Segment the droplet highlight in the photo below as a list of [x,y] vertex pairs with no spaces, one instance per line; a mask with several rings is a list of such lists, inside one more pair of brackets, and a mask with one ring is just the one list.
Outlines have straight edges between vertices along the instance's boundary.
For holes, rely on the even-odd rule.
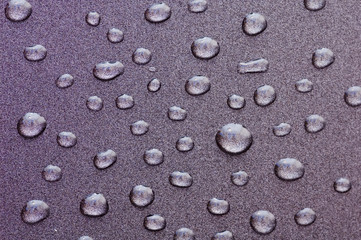
[[143,48],[137,48],[133,53],[132,58],[133,62],[139,65],[144,65],[150,62],[152,57],[151,51],[147,49]]
[[334,182],[334,187],[335,191],[340,192],[338,193],[343,193],[348,192],[351,188],[351,182],[346,178],[340,178]]
[[196,58],[202,59],[206,59],[205,60],[213,58],[219,54],[220,48],[219,43],[215,40],[209,37],[202,37],[204,38],[200,38],[194,41],[191,46],[191,50],[193,54]]
[[200,13],[206,11],[208,7],[208,5],[206,0],[189,0],[188,3],[188,10],[191,12],[196,13]]
[[304,4],[305,8],[311,11],[316,11],[320,10],[324,8],[326,4],[326,0],[304,0]]
[[173,186],[183,188],[187,188],[191,186],[193,182],[193,180],[192,176],[188,173],[186,172],[175,171],[171,173],[169,177],[169,181]]
[[60,132],[57,137],[57,141],[59,145],[60,146],[64,148],[70,148],[76,145],[77,141],[77,137],[71,132]]
[[260,234],[268,234],[272,232],[275,229],[276,225],[276,219],[274,215],[271,212],[263,210],[259,210],[252,214],[250,221],[251,226],[253,229],[255,231]]
[[103,194],[97,193],[92,193],[82,200],[80,204],[80,210],[83,215],[93,217],[100,217],[105,215],[108,213],[109,207],[108,203],[106,199]]
[[25,223],[32,224],[37,223],[47,218],[50,214],[50,209],[48,205],[43,201],[39,200],[30,200],[23,208],[21,214],[22,219]]
[[307,132],[311,133],[315,133],[319,132],[325,128],[326,123],[323,117],[319,115],[313,114],[315,115],[310,115],[310,116],[306,118],[305,123],[305,128]]
[[257,89],[254,94],[254,100],[257,105],[263,107],[267,106],[273,103],[276,99],[276,94],[275,90],[272,86],[268,85],[264,85],[258,88]]
[[164,160],[164,156],[162,152],[160,150],[156,149],[151,149],[144,152],[143,158],[146,163],[151,166],[156,166],[162,164]]
[[211,84],[209,78],[205,76],[196,75],[186,81],[185,88],[186,92],[191,95],[196,96],[201,95],[206,93],[210,90]]
[[157,214],[153,214],[155,215],[148,215],[144,220],[144,226],[147,230],[154,231],[158,231],[163,230],[166,226],[166,222],[165,218]]
[[132,204],[137,207],[145,207],[151,204],[154,200],[154,194],[153,190],[149,187],[147,187],[142,185],[138,185],[134,187],[133,188],[130,193],[129,197]]
[[249,178],[248,174],[244,171],[237,171],[239,172],[232,173],[231,178],[232,183],[237,186],[244,186],[248,183],[249,179]]
[[100,111],[103,107],[103,101],[100,97],[96,96],[92,96],[87,99],[86,105],[89,110],[96,111]]
[[123,41],[124,37],[124,33],[120,30],[116,28],[112,28],[108,30],[107,35],[107,40],[108,38],[109,42],[114,43],[119,43]]
[[193,231],[194,230],[192,230],[188,228],[181,228],[177,230],[176,231],[174,235],[174,240],[195,240],[195,235]]
[[132,134],[138,136],[146,134],[149,130],[149,124],[143,120],[138,120],[140,121],[134,122],[135,123],[131,124],[130,129]]
[[101,152],[98,153],[94,158],[94,166],[98,169],[102,170],[103,169],[109,168],[111,166],[117,161],[117,155],[113,150],[109,149],[108,150]]
[[29,112],[24,115],[18,122],[17,128],[20,135],[26,138],[33,138],[38,136],[46,130],[47,123],[44,117],[43,117],[37,113],[33,113]]
[[43,179],[49,182],[54,182],[59,181],[62,177],[62,172],[60,167],[52,165],[48,165],[43,169],[42,174]]
[[316,219],[316,213],[310,208],[305,208],[301,210],[300,210],[294,217],[297,224],[303,226],[311,225]]
[[215,136],[216,142],[217,144],[220,149],[227,153],[234,154],[239,154],[244,152],[248,150],[250,147],[253,141],[252,135],[245,127],[240,124],[231,123],[224,125],[216,134],[216,138]]
[[46,58],[47,52],[47,51],[45,47],[41,45],[33,45],[35,46],[26,47],[24,50],[24,57],[29,61],[41,61]]
[[264,16],[258,13],[250,13],[244,18],[242,26],[244,33],[251,36],[257,35],[263,32],[267,27],[267,22]]
[[72,75],[68,74],[64,74],[59,77],[58,77],[56,81],[56,85],[57,87],[62,89],[70,87],[74,84],[74,77]]
[[230,108],[236,110],[242,109],[245,105],[245,99],[242,97],[238,95],[234,94],[230,96],[229,96],[227,100],[227,103]]
[[86,16],[86,20],[87,24],[91,25],[89,26],[94,26],[94,27],[99,25],[100,23],[101,18],[99,13],[95,11],[93,11],[89,12]]
[[93,75],[98,79],[103,81],[107,81],[112,80],[120,75],[122,75],[124,72],[124,66],[121,62],[117,61],[113,62],[106,61],[106,62],[97,63],[93,69]]
[[232,232],[226,230],[226,231],[216,233],[212,238],[211,240],[234,240],[234,236],[233,236]]
[[157,79],[156,78],[152,79],[148,84],[147,87],[149,92],[155,92],[159,91],[161,87],[161,82]]
[[209,212],[215,215],[223,215],[228,213],[230,209],[229,203],[225,200],[221,200],[216,198],[212,198],[208,203],[207,208]]
[[152,23],[158,23],[163,22],[170,18],[171,14],[171,10],[169,6],[167,4],[163,3],[157,3],[152,5],[145,11],[144,15],[146,20]]
[[130,109],[135,105],[133,97],[126,94],[124,94],[116,98],[116,104],[117,108],[123,110]]
[[292,129],[291,125],[287,123],[281,123],[278,125],[273,127],[273,134],[278,137],[283,137],[289,134],[290,134],[290,133]]
[[187,115],[187,111],[181,108],[176,106],[173,106],[168,109],[168,117],[170,120],[177,121],[182,121],[186,119]]
[[269,67],[269,61],[263,58],[259,58],[261,59],[258,59],[246,62],[240,62],[238,65],[238,73],[242,74],[251,73],[258,73],[265,72],[267,71]]
[[303,79],[298,81],[297,81],[295,85],[297,91],[303,93],[311,92],[313,89],[313,83],[307,79]]
[[334,54],[330,49],[326,48],[319,48],[321,49],[317,49],[313,54],[312,58],[312,62],[315,67],[319,69],[321,69],[325,68],[329,66],[334,62],[335,58]]
[[357,86],[353,86],[353,87],[348,88],[344,95],[344,99],[347,104],[352,107],[360,106],[361,104],[361,87]]
[[296,159],[292,158],[286,158],[278,161],[275,165],[275,170],[274,168],[275,173],[280,179],[290,181],[296,180],[300,178],[304,175],[304,171],[305,171],[303,164]]
[[194,144],[193,140],[189,137],[183,137],[179,139],[176,144],[176,149],[181,152],[187,152],[192,150],[194,146]]
[[17,22],[27,20],[25,19],[29,18],[32,12],[32,7],[30,3],[28,1],[24,0],[10,0],[7,4],[5,10],[5,14],[7,18],[11,21]]

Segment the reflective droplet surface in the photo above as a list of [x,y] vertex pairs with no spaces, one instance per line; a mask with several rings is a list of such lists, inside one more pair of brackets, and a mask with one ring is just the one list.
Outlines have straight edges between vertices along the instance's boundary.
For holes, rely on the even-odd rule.
[[61,75],[61,76],[57,78],[56,82],[56,86],[59,88],[67,88],[73,85],[74,83],[74,77],[72,75],[68,74],[65,74]]
[[304,208],[297,213],[294,218],[295,218],[296,223],[300,225],[305,226],[312,224],[316,219],[316,213],[310,208]]
[[304,2],[305,8],[311,11],[316,11],[320,10],[324,8],[326,4],[326,0],[304,0]]
[[276,219],[274,215],[271,212],[263,210],[259,210],[252,214],[251,218],[250,219],[250,223],[252,227],[257,233],[264,234],[268,234],[272,232],[275,229],[276,225]]
[[357,86],[352,86],[354,87],[351,87],[345,92],[344,97],[345,102],[350,106],[354,107],[359,106],[361,105],[361,87]]
[[78,239],[79,240],[92,240],[94,239],[88,236],[83,236]]
[[280,179],[284,180],[288,180],[290,181],[295,180],[301,178],[304,174],[305,169],[304,168],[303,164],[297,160],[293,158],[286,158],[278,161],[275,165],[275,170],[274,168],[275,173]]
[[211,85],[210,81],[208,77],[204,76],[196,75],[198,76],[194,76],[186,81],[185,88],[186,92],[191,95],[198,96],[196,95],[201,95],[207,93],[210,89]]
[[50,209],[48,205],[44,202],[40,200],[30,200],[23,208],[21,214],[22,220],[26,223],[33,224],[41,221],[45,219],[49,216],[50,212]]
[[177,230],[176,231],[174,235],[174,240],[195,240],[195,236],[194,232],[191,229],[187,228],[181,228]]
[[138,136],[143,135],[147,133],[149,129],[149,124],[143,120],[138,120],[140,121],[134,122],[135,123],[131,124],[130,129],[133,135],[137,135]]
[[297,81],[295,85],[297,91],[302,93],[306,93],[312,91],[313,89],[313,83],[307,79],[304,79]]
[[41,45],[33,45],[35,46],[26,47],[24,50],[24,57],[29,61],[40,61],[44,59],[45,59],[46,55],[47,55],[47,51],[45,47]]
[[70,148],[76,145],[77,141],[77,137],[73,133],[69,132],[60,132],[57,137],[57,141],[59,145],[60,146],[66,148]]
[[163,163],[164,159],[164,155],[163,154],[160,150],[156,149],[152,149],[145,151],[145,152],[143,156],[144,161],[149,165],[154,166],[158,165],[162,163]]
[[315,114],[316,115],[310,115],[310,116],[306,118],[305,123],[305,128],[307,132],[312,133],[316,133],[324,129],[326,123],[323,117]]
[[124,73],[124,66],[121,62],[117,61],[113,62],[106,61],[106,62],[97,63],[93,69],[93,75],[98,79],[103,81],[107,81],[111,80]]
[[189,0],[188,3],[188,10],[191,12],[195,13],[199,13],[204,12],[207,8],[208,7],[207,0]]
[[157,79],[155,78],[153,79],[149,82],[147,86],[148,90],[148,91],[153,92],[158,92],[156,91],[160,90],[161,86],[161,82]]
[[24,115],[18,122],[17,128],[20,135],[26,138],[31,138],[39,136],[45,129],[47,125],[45,118],[38,114],[29,112]]
[[276,97],[276,93],[274,88],[272,86],[268,85],[264,85],[258,88],[257,89],[254,94],[254,100],[257,105],[262,107],[267,106],[271,104],[275,101]]
[[325,68],[329,66],[334,62],[335,58],[334,54],[330,49],[326,48],[320,48],[322,49],[317,49],[313,54],[312,58],[312,62],[315,67],[319,69],[321,69]]
[[207,208],[209,212],[215,215],[223,215],[228,213],[230,208],[229,203],[225,200],[221,200],[216,198],[212,198],[208,203]]
[[245,99],[242,97],[238,95],[232,94],[234,95],[229,96],[227,102],[228,106],[232,109],[236,110],[241,109],[245,106]]
[[62,178],[62,172],[60,167],[52,165],[48,165],[43,169],[42,174],[43,179],[49,182],[53,182],[58,181]]
[[253,36],[259,34],[265,30],[267,26],[267,22],[264,16],[258,13],[250,13],[244,18],[242,26],[244,33],[246,33],[248,35]]
[[82,200],[80,204],[80,210],[82,214],[87,216],[94,217],[98,217],[106,215],[108,212],[109,207],[106,199],[103,194],[97,193],[92,193]]
[[247,184],[249,180],[249,178],[248,174],[244,171],[237,171],[239,172],[232,173],[231,178],[232,183],[238,186],[243,186]]
[[137,48],[133,53],[132,58],[133,62],[140,65],[144,65],[150,62],[152,57],[151,51],[147,49],[143,48]]
[[101,98],[97,96],[92,96],[87,99],[86,105],[89,110],[96,111],[100,111],[103,107],[103,102]]
[[334,187],[335,191],[340,192],[338,193],[343,193],[348,192],[351,188],[351,182],[346,178],[340,178],[334,182]]
[[217,41],[211,38],[207,37],[202,37],[204,38],[200,38],[194,41],[191,46],[191,50],[193,54],[196,58],[203,59],[210,59],[218,55],[219,51],[220,51],[220,47]]
[[222,231],[224,232],[219,232],[214,235],[211,240],[234,240],[234,236],[233,236],[232,232],[228,231]]
[[187,115],[187,111],[181,108],[176,106],[173,106],[168,109],[168,117],[170,120],[177,121],[182,121],[186,119]]
[[91,26],[98,26],[100,23],[101,17],[100,19],[100,14],[98,12],[92,11],[93,12],[89,12],[86,16],[86,20],[87,24],[89,24]]
[[286,123],[281,123],[278,125],[273,127],[273,134],[278,137],[282,137],[287,135],[291,132],[292,128],[290,124]]
[[176,144],[176,149],[181,152],[185,152],[190,151],[193,149],[194,145],[194,144],[193,140],[189,137],[183,137],[179,139]]
[[171,173],[169,177],[169,181],[172,185],[177,187],[186,188],[191,186],[193,182],[193,178],[192,177],[189,173],[185,172],[175,171]]
[[167,4],[163,3],[157,3],[152,5],[145,11],[144,15],[146,20],[152,23],[158,23],[163,22],[170,18],[171,14],[171,10],[169,6]]
[[25,0],[10,0],[6,6],[5,10],[5,14],[8,19],[15,22],[22,21],[26,20],[31,15],[32,11],[32,7],[30,3]]
[[224,125],[216,134],[216,138],[215,136],[216,142],[217,144],[220,149],[227,153],[234,154],[239,154],[244,152],[248,150],[250,147],[253,141],[252,134],[244,127],[240,124],[231,123]]
[[112,28],[108,30],[107,35],[107,39],[112,43],[119,43],[123,41],[124,37],[124,33],[120,30],[116,28]]
[[137,207],[145,207],[151,204],[154,200],[154,194],[153,190],[149,187],[147,187],[142,185],[138,185],[132,188],[129,196],[130,198],[131,203]]
[[242,74],[249,73],[258,73],[265,72],[267,71],[269,67],[269,61],[263,58],[259,58],[261,59],[258,59],[246,62],[240,62],[238,65],[238,73]]
[[117,160],[117,155],[113,150],[109,149],[108,150],[101,152],[98,153],[94,158],[94,164],[96,168],[101,169],[105,169],[113,165]]
[[166,220],[161,216],[157,214],[153,214],[155,215],[148,215],[144,220],[144,226],[147,230],[154,231],[158,231],[163,230],[166,226]]
[[120,95],[122,96],[117,97],[116,101],[116,105],[118,109],[124,110],[132,108],[134,105],[134,101],[133,97],[126,94]]

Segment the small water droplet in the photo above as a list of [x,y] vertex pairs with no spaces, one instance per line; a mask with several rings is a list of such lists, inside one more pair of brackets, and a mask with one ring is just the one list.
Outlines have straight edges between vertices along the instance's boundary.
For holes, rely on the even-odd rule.
[[248,174],[244,171],[237,171],[239,172],[232,173],[231,178],[232,183],[238,186],[243,186],[247,184],[249,180],[249,178]]
[[238,65],[238,71],[240,74],[251,73],[258,73],[265,72],[267,71],[269,67],[269,61],[263,58],[259,58],[261,59],[258,59],[246,62],[240,62]]
[[66,148],[70,148],[76,145],[77,141],[77,138],[73,133],[69,132],[60,132],[57,137],[57,141],[59,145],[60,146]]
[[149,67],[148,71],[149,70],[151,72],[156,72],[158,70],[154,67]]
[[113,62],[106,61],[106,62],[97,63],[93,69],[93,75],[98,79],[103,81],[107,81],[111,80],[124,73],[124,65],[120,62],[119,61]]
[[304,208],[297,213],[294,218],[295,218],[296,223],[300,225],[305,226],[312,224],[316,219],[316,213],[310,208]]
[[334,53],[329,49],[327,48],[320,48],[322,49],[317,49],[313,54],[312,58],[312,62],[315,67],[319,69],[322,69],[327,67],[333,63],[335,59]]
[[264,234],[268,234],[272,232],[275,229],[276,225],[276,219],[274,215],[271,212],[263,210],[259,210],[252,214],[251,218],[250,219],[250,223],[252,227],[257,233]]
[[26,223],[32,224],[37,223],[45,219],[49,216],[50,212],[50,209],[48,205],[44,202],[40,200],[30,200],[23,208],[21,214],[22,220]]
[[191,46],[191,50],[194,56],[200,59],[210,59],[218,55],[220,48],[219,43],[215,40],[211,38],[207,37],[202,37],[204,38],[200,38],[194,41]]
[[86,20],[87,24],[89,24],[91,26],[98,26],[100,23],[101,18],[99,13],[95,11],[91,11],[93,12],[89,12],[86,16]]
[[324,8],[326,4],[326,0],[304,0],[304,2],[305,8],[311,11],[316,11],[320,10]]
[[209,212],[215,215],[223,215],[228,213],[230,209],[229,203],[225,200],[221,200],[216,198],[212,198],[208,203],[207,208]]
[[133,97],[126,94],[120,95],[122,96],[117,97],[116,101],[116,105],[118,109],[124,110],[132,108],[134,106],[134,102]]
[[245,105],[245,99],[242,97],[238,95],[232,94],[234,95],[229,96],[227,102],[228,106],[232,109],[237,110],[242,109]]
[[244,18],[242,26],[243,28],[244,33],[245,33],[248,35],[253,36],[261,33],[265,30],[267,26],[267,22],[264,16],[258,13],[250,13]]
[[195,13],[199,13],[203,12],[207,10],[208,5],[206,0],[189,0],[188,3],[188,10],[191,12]]
[[310,116],[306,118],[305,123],[305,128],[307,132],[312,133],[316,133],[324,129],[326,123],[323,117],[319,115],[310,115]]
[[158,23],[163,22],[170,18],[171,14],[171,10],[169,6],[167,4],[163,3],[157,3],[152,5],[145,11],[144,15],[146,20],[152,23]]
[[86,105],[89,110],[96,111],[100,111],[103,107],[103,102],[101,98],[97,96],[92,96],[87,99]]
[[171,173],[169,177],[169,181],[173,186],[177,187],[186,188],[191,186],[193,182],[193,178],[192,177],[189,173],[185,172],[175,171]]
[[286,158],[278,161],[275,165],[274,171],[277,176],[278,177],[283,180],[291,181],[296,180],[300,178],[304,175],[304,171],[305,171],[303,164],[297,160],[292,158]]
[[43,133],[46,128],[47,124],[45,118],[38,114],[29,112],[24,115],[18,122],[17,128],[20,135],[26,138],[31,138],[36,137]]
[[74,79],[72,75],[68,74],[64,74],[59,77],[58,77],[56,81],[56,86],[59,88],[63,88],[61,89],[67,88],[73,85],[74,83]]
[[348,192],[351,188],[351,182],[346,178],[340,178],[334,182],[334,187],[335,191],[340,192],[338,193],[343,193]]
[[160,150],[156,149],[152,149],[145,151],[145,152],[143,156],[144,161],[149,165],[153,166],[160,165],[164,160],[164,156],[162,152]]
[[107,39],[112,43],[119,43],[123,41],[124,37],[124,33],[120,30],[116,28],[112,28],[108,30],[107,35]]
[[166,219],[161,216],[157,214],[153,214],[155,215],[148,215],[144,220],[144,226],[147,230],[154,231],[158,231],[163,230],[166,226]]
[[183,137],[179,139],[176,144],[176,149],[181,152],[185,152],[190,151],[193,149],[194,145],[194,144],[193,140],[189,137]]
[[225,125],[219,130],[218,131],[215,138],[217,144],[220,149],[227,153],[234,154],[239,154],[244,152],[248,150],[252,144],[253,140],[252,135],[245,127],[240,124],[231,123]]
[[117,160],[117,155],[113,150],[109,149],[108,150],[101,152],[98,153],[94,158],[94,164],[96,168],[101,169],[99,170],[105,169],[113,165]]
[[281,123],[278,125],[273,127],[273,134],[278,137],[282,137],[287,135],[290,134],[290,133],[292,129],[291,125],[287,123]]
[[195,96],[200,95],[207,93],[210,89],[211,85],[209,78],[205,77],[207,76],[202,76],[198,75],[196,76],[194,76],[186,81],[185,88],[186,92],[191,95]]
[[132,134],[138,136],[143,135],[147,133],[149,129],[149,124],[143,120],[140,120],[136,122],[135,121],[132,125],[131,123],[130,129],[132,133]]
[[182,121],[186,119],[187,115],[187,111],[181,108],[176,106],[173,106],[168,109],[168,117],[170,120],[177,121]]
[[226,231],[216,233],[212,238],[212,240],[234,240],[234,236],[233,236],[232,232],[226,230]]
[[62,172],[60,167],[52,165],[49,165],[43,169],[42,174],[43,179],[49,182],[53,182],[58,181],[62,178]]
[[10,0],[6,6],[5,10],[5,14],[8,19],[15,22],[22,21],[26,20],[31,15],[32,11],[32,7],[30,3],[25,0]]
[[345,92],[344,97],[345,101],[348,105],[353,107],[360,106],[361,104],[361,87],[357,86],[352,86],[354,87],[351,87]]
[[174,235],[174,240],[195,240],[195,235],[193,231],[194,230],[192,230],[188,228],[181,228],[177,230],[176,231]]
[[24,50],[24,57],[29,61],[40,61],[44,59],[45,59],[46,55],[47,55],[47,51],[45,47],[41,45],[38,44],[33,46],[27,47]]
[[150,62],[152,57],[151,51],[147,49],[143,48],[137,48],[133,53],[132,58],[133,62],[139,65],[144,65]]
[[313,83],[307,79],[303,79],[298,81],[297,81],[295,85],[297,91],[302,92],[300,93],[305,93],[309,92],[313,90]]
[[257,105],[262,107],[267,106],[271,104],[275,101],[276,97],[276,93],[274,88],[272,86],[268,85],[264,85],[258,88],[257,89],[254,94],[254,100]]
[[106,215],[108,212],[109,207],[106,199],[103,194],[97,193],[92,193],[82,200],[80,204],[80,210],[82,214],[87,216],[94,217],[98,217]]
[[148,91],[153,92],[158,92],[156,91],[160,90],[161,86],[161,82],[157,79],[155,78],[153,79],[149,82],[147,86],[148,90]]
[[83,236],[78,239],[79,240],[92,240],[94,239],[88,236]]
[[153,190],[149,187],[147,187],[142,185],[138,185],[134,187],[133,188],[130,193],[129,197],[132,204],[137,207],[145,207],[151,204],[154,200],[154,194]]

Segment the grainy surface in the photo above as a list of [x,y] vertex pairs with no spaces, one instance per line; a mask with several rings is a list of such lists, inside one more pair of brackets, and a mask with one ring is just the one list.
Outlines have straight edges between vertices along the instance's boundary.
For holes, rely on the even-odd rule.
[[[343,100],[344,91],[351,86],[360,85],[361,3],[357,0],[344,1],[328,0],[325,8],[317,12],[306,11],[302,1],[279,0],[209,1],[208,11],[198,14],[188,12],[186,1],[165,1],[172,8],[172,16],[162,24],[151,24],[144,19],[144,11],[154,1],[41,1],[29,0],[33,7],[33,14],[25,22],[15,23],[7,20],[4,13],[0,14],[1,50],[0,93],[1,113],[1,219],[0,234],[2,239],[77,239],[84,234],[97,239],[170,239],[178,228],[189,227],[195,232],[197,239],[209,239],[217,232],[227,230],[232,231],[236,239],[360,239],[360,168],[361,140],[360,109],[349,107]],[[219,127],[232,122],[243,124],[253,133],[254,144],[246,153],[234,157],[224,153],[216,146],[215,135]],[[26,112],[36,112],[47,118],[48,126],[42,136],[26,141],[16,131],[17,122]],[[305,176],[294,182],[284,182],[274,175],[274,165],[280,158],[295,157],[305,165]],[[79,205],[82,198],[93,192],[103,193],[109,203],[109,213],[102,218],[90,218],[80,214]],[[30,225],[23,223],[20,216],[21,208],[31,199],[45,200],[50,207],[50,216],[41,223]],[[262,237],[253,231],[249,223],[250,215],[261,208],[272,212],[277,219],[277,228],[270,234]],[[192,41],[207,35],[220,43],[220,55],[208,61],[196,59],[190,49]],[[109,82],[102,82],[94,78],[91,70],[97,62],[119,60],[125,65],[125,74]],[[245,35],[241,28],[243,17],[250,12],[261,12],[268,21],[268,28],[258,36],[252,37]],[[155,192],[155,201],[143,210],[138,209],[130,203],[128,195],[132,187],[139,184],[150,186]],[[191,96],[183,89],[186,80],[196,74],[205,75],[211,79],[211,90],[203,96]],[[267,59],[271,66],[266,73],[243,75],[237,74],[237,64],[241,61],[253,60],[262,57]],[[258,107],[253,100],[253,92],[264,83],[274,87],[277,93],[277,100],[268,107]],[[325,46],[334,52],[336,60],[330,67],[320,70],[312,66],[311,59],[314,50]],[[111,148],[118,154],[118,160],[111,168],[101,171],[95,168],[92,160],[96,153]],[[168,181],[169,174],[176,170],[189,172],[193,177],[193,185],[187,189],[174,188]],[[28,62],[23,55],[23,48],[39,43],[49,50],[46,59],[41,62]],[[143,227],[143,218],[150,214],[159,214],[166,218],[167,226],[163,231],[153,233]],[[324,130],[315,134],[306,133],[303,120],[312,113],[325,117],[326,125]],[[304,207],[311,207],[318,214],[315,223],[306,227],[297,226],[293,216]],[[213,216],[207,210],[207,201],[214,197],[230,202],[230,212],[224,216]],[[151,148],[159,148],[165,155],[164,163],[154,167],[146,165],[142,158],[144,151]],[[42,180],[41,171],[49,164],[60,166],[64,176],[59,182],[51,183]],[[78,138],[77,146],[66,150],[57,145],[56,136],[61,131],[72,131]],[[131,54],[138,46],[152,50],[152,61],[144,66],[133,64]],[[115,105],[115,98],[124,93],[133,96],[136,104],[131,110],[121,111]],[[184,108],[188,114],[186,121],[174,122],[167,118],[167,109],[175,105]],[[150,131],[142,136],[133,136],[129,130],[130,123],[143,119],[150,124]],[[194,150],[186,153],[178,152],[175,147],[176,140],[184,136],[191,136],[195,144]],[[332,182],[343,176],[348,177],[353,184],[350,192],[341,194],[334,191]],[[230,179],[231,172],[245,170],[251,178],[244,188],[233,185]],[[227,96],[237,93],[246,99],[246,106],[241,110],[232,110],[227,105]],[[65,72],[74,76],[75,84],[66,90],[57,88],[54,81]],[[124,31],[124,42],[112,45],[105,35],[112,26]],[[315,84],[313,91],[304,95],[296,91],[294,83],[306,77]],[[292,133],[282,138],[272,135],[272,127],[282,122],[292,124]],[[104,102],[104,108],[97,113],[86,108],[87,97],[98,95]],[[90,10],[101,13],[101,24],[95,28],[86,24],[85,17]],[[147,92],[147,84],[152,77],[160,79],[163,87],[156,93]],[[158,70],[153,73],[147,69],[152,66]],[[5,7],[7,1],[2,1],[1,7]]]

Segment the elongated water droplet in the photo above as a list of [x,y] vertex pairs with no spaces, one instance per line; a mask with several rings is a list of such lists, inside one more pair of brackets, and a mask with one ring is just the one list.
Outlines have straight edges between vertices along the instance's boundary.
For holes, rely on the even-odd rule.
[[192,230],[188,228],[181,228],[177,230],[176,231],[174,235],[174,240],[195,240],[195,235],[193,231],[194,230]]
[[134,187],[133,188],[130,193],[129,197],[132,204],[137,207],[145,207],[151,204],[154,200],[154,194],[153,190],[149,187],[147,187],[142,185],[138,185]]
[[237,110],[242,109],[245,105],[245,99],[242,97],[238,95],[232,94],[234,95],[229,96],[227,102],[228,106],[232,109]]
[[189,0],[188,3],[188,10],[191,12],[196,13],[200,13],[206,11],[208,5],[206,0]]
[[232,232],[226,230],[226,231],[216,233],[212,238],[212,240],[234,240],[234,236],[233,236]]
[[96,111],[100,111],[103,107],[103,102],[101,98],[97,96],[92,96],[87,99],[86,105],[89,110]]
[[186,81],[185,88],[186,92],[191,95],[195,96],[200,95],[207,93],[210,89],[211,85],[209,78],[208,78],[205,76],[196,75]]
[[278,137],[282,137],[287,135],[291,132],[292,128],[290,124],[286,123],[281,123],[278,125],[273,127],[273,134]]
[[360,106],[361,104],[361,87],[357,86],[352,86],[354,87],[351,87],[345,92],[344,97],[345,101],[348,105],[353,107]]
[[143,120],[138,120],[140,121],[134,122],[130,127],[130,131],[131,129],[132,134],[138,136],[143,135],[147,133],[149,129],[149,124]]
[[254,94],[254,100],[257,105],[263,107],[267,106],[273,103],[276,99],[276,94],[275,90],[272,86],[268,85],[264,85],[258,88],[257,89]]
[[202,37],[204,38],[200,38],[194,41],[191,46],[191,50],[194,56],[200,59],[210,59],[218,55],[219,51],[220,51],[220,47],[217,41],[209,37]]
[[170,120],[177,121],[182,121],[186,119],[187,115],[187,111],[181,108],[176,106],[173,106],[168,109],[168,117]]
[[148,90],[148,91],[153,92],[158,92],[156,91],[160,90],[161,86],[161,82],[157,79],[155,78],[153,79],[149,82],[147,86]]
[[139,65],[144,65],[150,62],[152,57],[151,51],[147,49],[143,48],[137,48],[133,53],[132,58],[133,62]]
[[294,218],[295,218],[296,223],[300,225],[305,226],[312,224],[316,219],[316,213],[310,208],[304,208],[297,213]]
[[217,144],[220,149],[227,153],[234,154],[239,154],[244,152],[248,150],[253,142],[252,135],[245,127],[240,124],[231,123],[226,125],[225,125],[219,130],[218,131],[215,138]]
[[95,11],[91,11],[93,12],[89,12],[86,16],[86,20],[87,24],[89,24],[91,26],[98,26],[100,23],[101,18],[99,13]]
[[47,55],[47,51],[45,47],[41,45],[33,45],[35,46],[26,47],[24,50],[24,57],[29,61],[40,61],[44,59],[45,59],[46,55]]
[[122,96],[117,97],[116,101],[116,105],[118,109],[124,110],[132,108],[134,105],[134,101],[133,97],[126,94],[120,95]]
[[305,93],[309,92],[313,90],[313,83],[307,79],[303,79],[298,81],[297,81],[295,85],[297,91],[302,92],[300,93]]
[[160,150],[156,149],[151,149],[149,150],[148,150],[144,153],[143,158],[144,160],[148,165],[155,166],[160,164],[163,163],[164,159],[164,155],[163,154]]
[[175,171],[171,173],[169,177],[169,181],[173,186],[177,187],[186,188],[191,186],[193,182],[193,178],[192,177],[189,173],[185,172]]
[[50,212],[50,209],[48,205],[44,202],[40,200],[30,200],[23,208],[21,214],[22,220],[26,223],[32,224],[37,223],[45,219],[49,216]]
[[30,16],[32,12],[32,7],[30,3],[25,0],[10,0],[6,6],[5,10],[5,14],[8,19],[15,22],[22,21],[23,21],[30,17]]
[[316,115],[310,115],[310,116],[306,118],[305,123],[305,128],[307,132],[312,133],[316,133],[324,129],[326,123],[323,117],[315,114]]
[[80,210],[82,214],[87,216],[94,217],[98,217],[106,215],[108,213],[109,207],[108,203],[106,199],[103,194],[97,193],[92,193],[82,200],[80,204]]
[[171,14],[171,10],[169,6],[167,4],[163,3],[157,3],[152,5],[145,11],[144,15],[146,20],[152,23],[158,23],[163,22],[170,18]]
[[60,167],[52,165],[49,165],[43,169],[42,174],[43,179],[49,182],[53,182],[58,181],[62,178],[62,172]]
[[101,169],[105,169],[113,165],[117,160],[117,155],[113,150],[109,149],[108,150],[101,152],[98,153],[94,158],[94,164],[96,168]]
[[64,74],[59,77],[58,77],[56,81],[56,86],[59,88],[63,88],[61,89],[67,88],[73,85],[74,83],[74,77],[72,75],[68,74]]
[[78,239],[79,240],[92,240],[94,239],[88,236],[83,236]]
[[154,231],[158,231],[163,230],[166,226],[166,222],[165,218],[157,214],[153,214],[155,215],[148,215],[144,220],[144,226],[147,230]]
[[252,214],[250,221],[250,223],[252,227],[257,233],[264,234],[268,234],[272,232],[275,229],[276,225],[276,219],[274,215],[271,212],[263,210],[259,210]]
[[280,160],[275,164],[275,168],[274,170],[277,176],[278,177],[283,180],[287,180],[289,181],[296,180],[300,178],[304,175],[304,171],[305,171],[303,164],[297,160],[292,158],[286,158]]
[[73,133],[69,132],[60,132],[57,137],[57,141],[59,145],[60,146],[66,148],[70,148],[76,145],[77,141],[77,137]]
[[112,28],[108,30],[107,35],[107,39],[112,43],[119,43],[123,41],[124,37],[124,33],[120,30],[116,28]]
[[103,81],[107,81],[111,80],[124,73],[124,65],[120,62],[119,61],[113,62],[106,61],[106,62],[97,63],[93,69],[93,75],[98,79]]
[[247,184],[249,180],[249,178],[248,174],[244,171],[237,171],[239,172],[232,173],[231,178],[232,183],[238,186],[243,186]]
[[47,124],[45,118],[38,114],[29,112],[24,115],[18,122],[17,128],[20,135],[26,138],[31,138],[36,137],[43,133],[46,128]]
[[348,192],[351,188],[351,182],[346,178],[340,178],[334,182],[334,187],[335,191],[340,192],[338,193],[343,193]]
[[317,49],[313,54],[312,58],[312,62],[315,67],[319,69],[321,69],[325,68],[329,66],[334,62],[335,58],[334,54],[330,49],[326,48],[320,48],[322,49]]
[[320,10],[324,8],[326,4],[326,0],[304,0],[304,2],[305,8],[311,11],[316,11]]
[[266,59],[262,58],[261,58],[259,59],[258,59],[246,62],[240,62],[238,65],[238,73],[242,74],[249,73],[258,73],[265,72],[267,71],[269,67],[269,63]]
[[178,151],[183,152],[191,151],[192,150],[194,146],[194,142],[193,141],[190,137],[183,137],[179,139],[176,144],[176,147]]
[[225,200],[221,200],[216,198],[212,198],[208,203],[207,208],[209,212],[215,215],[223,215],[228,213],[230,208],[229,203]]
[[267,22],[264,16],[258,13],[250,13],[244,18],[242,26],[243,28],[244,33],[245,33],[248,35],[253,36],[261,33],[265,30],[267,26]]

